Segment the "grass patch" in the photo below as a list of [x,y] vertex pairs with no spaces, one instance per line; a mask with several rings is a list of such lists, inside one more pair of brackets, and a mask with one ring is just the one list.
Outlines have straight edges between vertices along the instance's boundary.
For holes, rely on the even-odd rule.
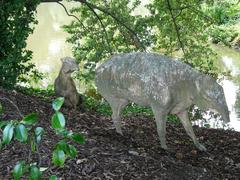
[[17,86],[16,89],[18,92],[24,93],[22,94],[32,95],[38,97],[45,98],[43,99],[54,96],[55,95],[53,87],[53,85],[51,85],[49,86],[45,89],[37,88],[29,87]]
[[[111,108],[107,102],[105,101],[100,101],[93,99],[95,98],[85,96],[84,99],[84,107],[88,110],[97,112],[102,115],[109,116],[111,116],[112,112]],[[134,115],[138,114],[142,114],[153,118],[154,116],[152,111],[151,108],[147,107],[143,107],[135,104],[133,103],[131,103],[125,107],[122,112],[123,116]],[[167,120],[179,123],[180,121],[176,115],[169,114],[167,117]]]
[[[92,97],[88,96],[83,96],[84,102],[83,107],[88,111],[94,111],[102,115],[107,116],[111,116],[112,112],[111,108],[107,101],[103,101],[97,100]],[[22,93],[25,94],[43,98],[44,99],[55,96],[54,91],[52,86],[49,86],[47,89],[33,88],[19,86],[19,87],[16,88],[17,91]],[[154,116],[152,110],[148,107],[144,107],[134,104],[135,103],[131,103],[125,107],[122,112],[123,116],[142,114],[153,118]],[[169,114],[167,117],[168,120],[171,121],[178,123],[180,122],[177,116]]]

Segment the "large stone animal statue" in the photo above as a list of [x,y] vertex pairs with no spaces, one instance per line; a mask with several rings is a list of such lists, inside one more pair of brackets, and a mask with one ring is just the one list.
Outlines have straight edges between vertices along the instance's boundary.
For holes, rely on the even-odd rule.
[[81,100],[81,98],[78,92],[77,91],[75,84],[71,76],[71,75],[74,71],[78,70],[78,65],[74,59],[70,57],[65,57],[61,59],[62,63],[62,66],[58,76],[55,80],[54,85],[55,94],[58,96],[64,97],[65,98],[65,102],[64,102],[68,107],[76,109],[77,105],[79,105]]
[[135,53],[130,53],[115,55],[96,69],[96,73],[95,82],[98,90],[103,97],[107,100],[111,107],[112,111],[112,119],[117,132],[122,135],[120,115],[121,111],[130,101],[143,106],[149,106],[152,108],[157,126],[157,130],[160,140],[162,148],[167,149],[166,140],[166,117],[169,113],[178,115],[187,133],[192,139],[196,147],[201,151],[205,151],[206,149],[197,139],[193,131],[192,126],[189,120],[188,113],[189,107],[196,105],[203,110],[216,110],[222,117],[225,122],[229,122],[229,113],[222,87],[212,78],[197,71],[188,65],[181,62],[162,55],[151,53],[133,52]]

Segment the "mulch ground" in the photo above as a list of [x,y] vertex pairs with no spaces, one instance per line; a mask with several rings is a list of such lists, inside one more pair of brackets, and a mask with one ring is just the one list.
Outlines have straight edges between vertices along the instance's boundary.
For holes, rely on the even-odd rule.
[[[64,168],[52,166],[44,172],[44,180],[51,174],[55,174],[62,179],[71,180],[84,179],[123,180],[138,179],[142,180],[147,179],[151,180],[168,179],[176,180],[181,179],[240,179],[240,133],[236,131],[209,129],[194,127],[196,135],[209,151],[200,153],[194,146],[190,139],[186,134],[181,124],[171,123],[167,123],[167,143],[170,150],[166,151],[160,148],[160,144],[158,138],[155,124],[153,118],[140,115],[132,115],[123,118],[123,130],[124,136],[118,135],[113,128],[110,117],[106,117],[93,112],[76,111],[65,108],[61,109],[67,120],[67,128],[85,135],[86,141],[85,145],[77,145],[78,155],[76,159],[67,159]],[[46,100],[12,91],[8,91],[0,89],[0,97],[6,97],[12,100],[19,108],[21,112],[25,115],[31,112],[37,112],[39,115],[39,125],[45,128],[45,134],[40,147],[40,153],[42,161],[42,166],[48,166],[51,162],[51,153],[58,138],[50,127],[50,120],[53,113],[51,106],[51,100]],[[24,160],[28,155],[29,147],[14,141],[9,145],[0,150],[0,180],[12,179],[11,172],[16,162],[20,160]],[[4,120],[15,119],[19,119],[18,114],[13,106],[6,101],[1,101],[4,107],[4,113],[0,118]],[[27,180],[27,177],[22,178]]]

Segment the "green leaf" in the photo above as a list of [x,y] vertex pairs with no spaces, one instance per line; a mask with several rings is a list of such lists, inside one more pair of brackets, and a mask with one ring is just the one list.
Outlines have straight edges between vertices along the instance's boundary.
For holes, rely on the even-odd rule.
[[30,175],[29,179],[32,180],[40,180],[42,175],[42,174],[39,169],[36,165],[32,165],[30,168]]
[[54,149],[52,160],[54,164],[55,165],[59,166],[63,166],[66,159],[66,156],[63,150],[60,150],[56,149],[55,151]]
[[41,138],[44,132],[44,129],[41,127],[37,127],[35,130],[35,136],[37,145],[41,140]]
[[34,137],[31,137],[30,142],[32,152],[35,152],[37,148],[37,145],[35,140]]
[[9,144],[12,139],[13,135],[14,127],[12,123],[8,123],[5,127],[3,131],[3,144]]
[[52,106],[55,111],[59,111],[62,106],[64,102],[64,97],[60,97],[56,99],[55,99],[52,104]]
[[37,127],[35,130],[35,135],[38,136],[43,134],[44,130],[42,127]]
[[71,157],[73,157],[73,158],[77,156],[77,152],[76,148],[72,145],[68,145],[68,149],[67,154],[68,155]]
[[60,141],[56,144],[55,149],[64,151],[65,154],[70,156],[71,157],[76,157],[77,153],[77,151],[75,147],[71,145],[66,143],[67,142],[63,140],[61,141]]
[[76,142],[80,144],[84,144],[85,143],[85,139],[83,135],[77,133],[73,133],[71,136],[71,139]]
[[62,140],[63,141],[60,141],[56,144],[55,149],[60,150],[66,151],[68,147],[68,143],[67,145],[66,141]]
[[31,125],[35,124],[38,120],[38,115],[36,113],[32,113],[30,114],[29,114],[23,118],[23,120],[21,122],[26,125]]
[[3,107],[1,103],[0,104],[0,114],[2,114],[4,110],[3,111]]
[[60,135],[66,138],[68,137],[69,131],[66,129],[56,129],[56,134],[59,135]]
[[18,161],[13,170],[13,174],[14,180],[19,180],[20,178],[24,173],[24,171],[25,161]]
[[65,127],[65,120],[64,115],[60,112],[55,112],[55,113],[52,117],[51,124],[52,128],[57,129],[61,129]]
[[15,129],[15,137],[18,141],[22,142],[26,142],[28,137],[28,131],[23,124],[19,124]]
[[10,121],[0,121],[0,129],[7,125],[9,122]]
[[56,175],[51,175],[53,176],[50,176],[49,180],[57,180],[58,179]]

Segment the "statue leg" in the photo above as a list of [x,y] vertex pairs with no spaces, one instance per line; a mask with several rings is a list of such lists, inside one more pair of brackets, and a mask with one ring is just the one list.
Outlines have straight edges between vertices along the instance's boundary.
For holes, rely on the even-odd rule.
[[185,111],[183,111],[177,114],[181,121],[185,129],[185,130],[189,136],[190,136],[194,143],[197,148],[201,151],[206,151],[206,148],[201,144],[200,144],[195,135],[191,124],[189,120],[188,113],[186,109]]
[[117,132],[118,133],[122,135],[121,125],[121,121],[120,114],[123,108],[128,104],[128,100],[124,99],[114,98],[109,98],[107,99],[106,99],[109,103],[111,107],[112,111],[112,119]]
[[160,111],[160,108],[156,107],[152,107],[152,108],[154,115],[157,127],[157,130],[159,137],[161,145],[161,146],[163,149],[167,149],[166,140],[166,114]]

